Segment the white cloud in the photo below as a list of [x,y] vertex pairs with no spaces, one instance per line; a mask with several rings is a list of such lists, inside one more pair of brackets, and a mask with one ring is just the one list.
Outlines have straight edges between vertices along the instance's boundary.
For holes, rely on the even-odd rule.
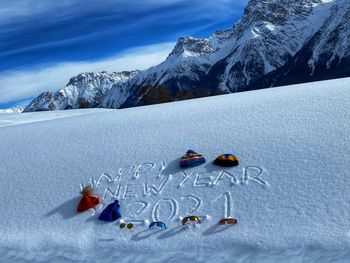
[[[77,0],[43,1],[33,0],[0,0],[0,25],[8,24],[15,22],[41,17],[47,19],[60,20],[69,18],[93,11],[104,10],[113,10],[113,14],[127,15],[142,12],[149,12],[158,8],[171,7],[177,8],[182,5],[189,5],[191,8],[186,9],[187,12],[191,13],[196,17],[204,17],[208,14],[213,15],[212,10],[224,11],[222,12],[215,12],[215,16],[225,17],[229,16],[233,10],[246,4],[249,0],[219,0],[213,1],[193,0],[190,2],[186,0],[166,0],[168,1],[156,0],[130,1],[128,0],[104,0],[102,5],[100,0],[88,0],[90,1]],[[26,24],[20,23],[19,27],[26,27]],[[190,19],[185,16],[186,12],[183,13],[183,19]]]
[[82,72],[98,72],[103,71],[116,72],[126,70],[145,69],[158,64],[164,61],[173,48],[176,43],[160,43],[162,44],[151,45],[130,49],[117,56],[98,61],[82,62],[67,62],[41,68],[19,71],[12,71],[2,72],[0,76],[0,103],[9,103],[13,101],[17,101],[24,100],[35,97],[45,91],[56,91],[65,86],[70,78]]

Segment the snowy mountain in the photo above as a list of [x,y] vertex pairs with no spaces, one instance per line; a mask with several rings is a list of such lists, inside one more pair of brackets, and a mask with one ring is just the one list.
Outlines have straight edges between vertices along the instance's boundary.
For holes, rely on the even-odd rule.
[[[272,263],[276,262],[348,263],[350,256],[350,164],[349,160],[350,78],[347,78],[184,101],[118,110],[106,109],[92,109],[0,115],[0,181],[1,204],[0,223],[0,261],[5,263],[42,262],[62,263],[69,262],[130,262],[155,263],[159,262]],[[98,207],[82,213],[75,212],[80,199],[81,186],[91,185],[104,202]],[[180,158],[189,148],[201,153],[206,159],[206,164],[182,170],[179,165]],[[119,200],[122,219],[109,223],[97,220],[102,210],[115,199]],[[222,153],[231,153],[237,156],[240,165],[233,167],[213,166],[213,160]],[[200,217],[201,224],[181,226],[181,218],[193,214]],[[236,218],[239,223],[229,226],[220,226],[217,221],[228,216]],[[148,229],[150,222],[160,220],[167,224],[167,229]],[[132,229],[119,229],[120,222],[135,224]]]
[[123,96],[118,96],[113,87],[105,96],[102,103],[103,107],[116,108],[150,104],[218,94],[236,92],[269,87],[278,85],[295,83],[332,78],[350,76],[349,50],[349,42],[350,32],[349,23],[350,1],[344,0],[296,0],[292,1],[278,0],[251,0],[246,7],[242,18],[232,29],[216,32],[207,39],[201,39],[190,37],[184,37],[180,38],[174,49],[164,62],[139,74],[125,83]]
[[[350,14],[350,0],[250,0],[241,19],[233,28],[216,32],[208,38],[180,37],[175,47],[163,63],[134,75],[129,78],[124,82],[115,84],[104,93],[100,91],[97,96],[89,96],[88,100],[83,96],[82,106],[89,107],[122,108],[188,99],[213,95],[251,90],[304,82],[329,79],[350,76],[350,23],[348,18]],[[64,95],[59,92],[54,94],[50,93],[41,94],[32,104],[27,107],[26,111],[45,109],[79,108],[79,98],[70,103],[63,99]]]
[[20,106],[16,106],[16,107],[8,109],[0,109],[0,113],[21,113],[24,109],[24,108]]
[[288,61],[285,65],[274,72],[265,79],[269,79],[269,85],[287,85],[293,83],[300,83],[324,79],[339,78],[350,76],[350,1],[337,1],[337,4],[331,5],[330,13],[320,29],[312,37],[308,39],[306,43],[297,53],[293,58]]
[[110,73],[105,72],[97,73],[83,73],[70,79],[69,83],[67,84],[65,88],[61,89],[55,93],[45,92],[40,95],[35,99],[25,108],[24,112],[54,110],[61,110],[81,108],[92,108],[98,106],[101,102],[102,97],[110,90],[113,85],[117,88],[123,83],[138,73],[138,71],[126,71],[117,73],[116,72]]

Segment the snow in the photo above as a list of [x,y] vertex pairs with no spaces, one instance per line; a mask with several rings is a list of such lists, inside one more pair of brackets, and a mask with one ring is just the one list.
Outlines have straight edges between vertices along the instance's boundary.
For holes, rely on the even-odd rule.
[[[83,110],[69,111],[69,113],[66,111],[54,111],[38,112],[34,112],[18,114],[2,114],[0,120],[0,127],[10,126],[29,123],[41,122],[45,121],[54,120],[62,118],[67,118],[74,117],[82,115],[91,114],[95,114],[97,110],[93,109],[85,109]],[[106,111],[110,111],[107,109],[101,109],[100,112]]]
[[249,39],[249,40],[253,38],[253,39],[256,38],[261,37],[259,28],[255,27],[252,27],[251,30],[251,36],[245,37],[245,38]]
[[24,108],[20,106],[16,106],[16,107],[8,109],[0,109],[0,114],[9,114],[16,113],[20,113],[22,112]]
[[[151,106],[117,110],[96,109],[0,115],[0,158],[2,162],[0,167],[2,212],[0,216],[0,256],[3,262],[180,262],[188,261],[201,262],[348,262],[350,257],[350,194],[349,160],[350,78],[276,88]],[[104,200],[104,206],[116,197],[120,202],[124,221],[136,224],[134,230],[119,230],[119,223],[102,223],[96,219],[103,207],[81,214],[75,214],[81,186],[89,183]],[[189,148],[206,156],[207,163],[201,166],[184,170],[179,168],[179,158]],[[239,166],[232,168],[215,167],[211,163],[220,153],[233,153],[239,158]],[[181,228],[181,217],[194,213],[202,218],[202,225]],[[148,223],[156,219],[164,221],[168,225],[168,230],[147,230]],[[239,223],[229,227],[220,227],[216,224],[223,216],[234,216]]]
[[338,6],[334,6],[331,14],[322,27],[322,29],[319,43],[314,47],[312,56],[308,63],[310,68],[312,69],[312,73],[314,72],[316,64],[321,58],[322,54],[324,54],[327,50],[327,42],[329,43],[334,37],[332,32],[335,32],[337,27],[341,25],[341,31],[338,36],[337,43],[331,45],[332,56],[326,63],[328,69],[334,61],[334,60],[339,59],[341,60],[345,55],[348,49],[347,47],[348,43],[348,38],[350,27],[348,21],[348,16],[350,5],[349,1],[342,1],[344,2],[338,1]]
[[272,31],[274,31],[276,27],[274,27],[276,26],[269,22],[264,22],[265,27],[269,30]]

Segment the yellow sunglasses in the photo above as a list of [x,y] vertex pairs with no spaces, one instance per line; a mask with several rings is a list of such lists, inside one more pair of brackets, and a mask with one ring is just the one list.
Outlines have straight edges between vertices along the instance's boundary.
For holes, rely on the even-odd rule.
[[183,218],[182,221],[182,225],[184,225],[189,221],[195,222],[197,223],[201,223],[201,222],[198,216],[191,215],[193,216],[188,216]]

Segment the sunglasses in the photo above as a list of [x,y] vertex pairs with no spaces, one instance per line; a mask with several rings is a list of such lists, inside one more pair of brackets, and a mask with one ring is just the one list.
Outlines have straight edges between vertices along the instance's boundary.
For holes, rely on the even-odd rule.
[[135,226],[131,223],[125,224],[126,223],[121,223],[119,227],[121,228],[119,229],[125,229],[123,228],[127,227],[127,229],[131,229]]
[[199,217],[197,216],[188,216],[182,219],[182,225],[184,225],[189,221],[198,222],[196,223],[201,223]]
[[149,226],[149,228],[152,228],[157,227],[166,229],[167,228],[165,224],[166,223],[164,223],[160,221],[155,221],[157,222],[152,222]]
[[219,221],[219,225],[223,225],[227,224],[232,225],[237,223],[237,220],[234,218],[224,218]]

